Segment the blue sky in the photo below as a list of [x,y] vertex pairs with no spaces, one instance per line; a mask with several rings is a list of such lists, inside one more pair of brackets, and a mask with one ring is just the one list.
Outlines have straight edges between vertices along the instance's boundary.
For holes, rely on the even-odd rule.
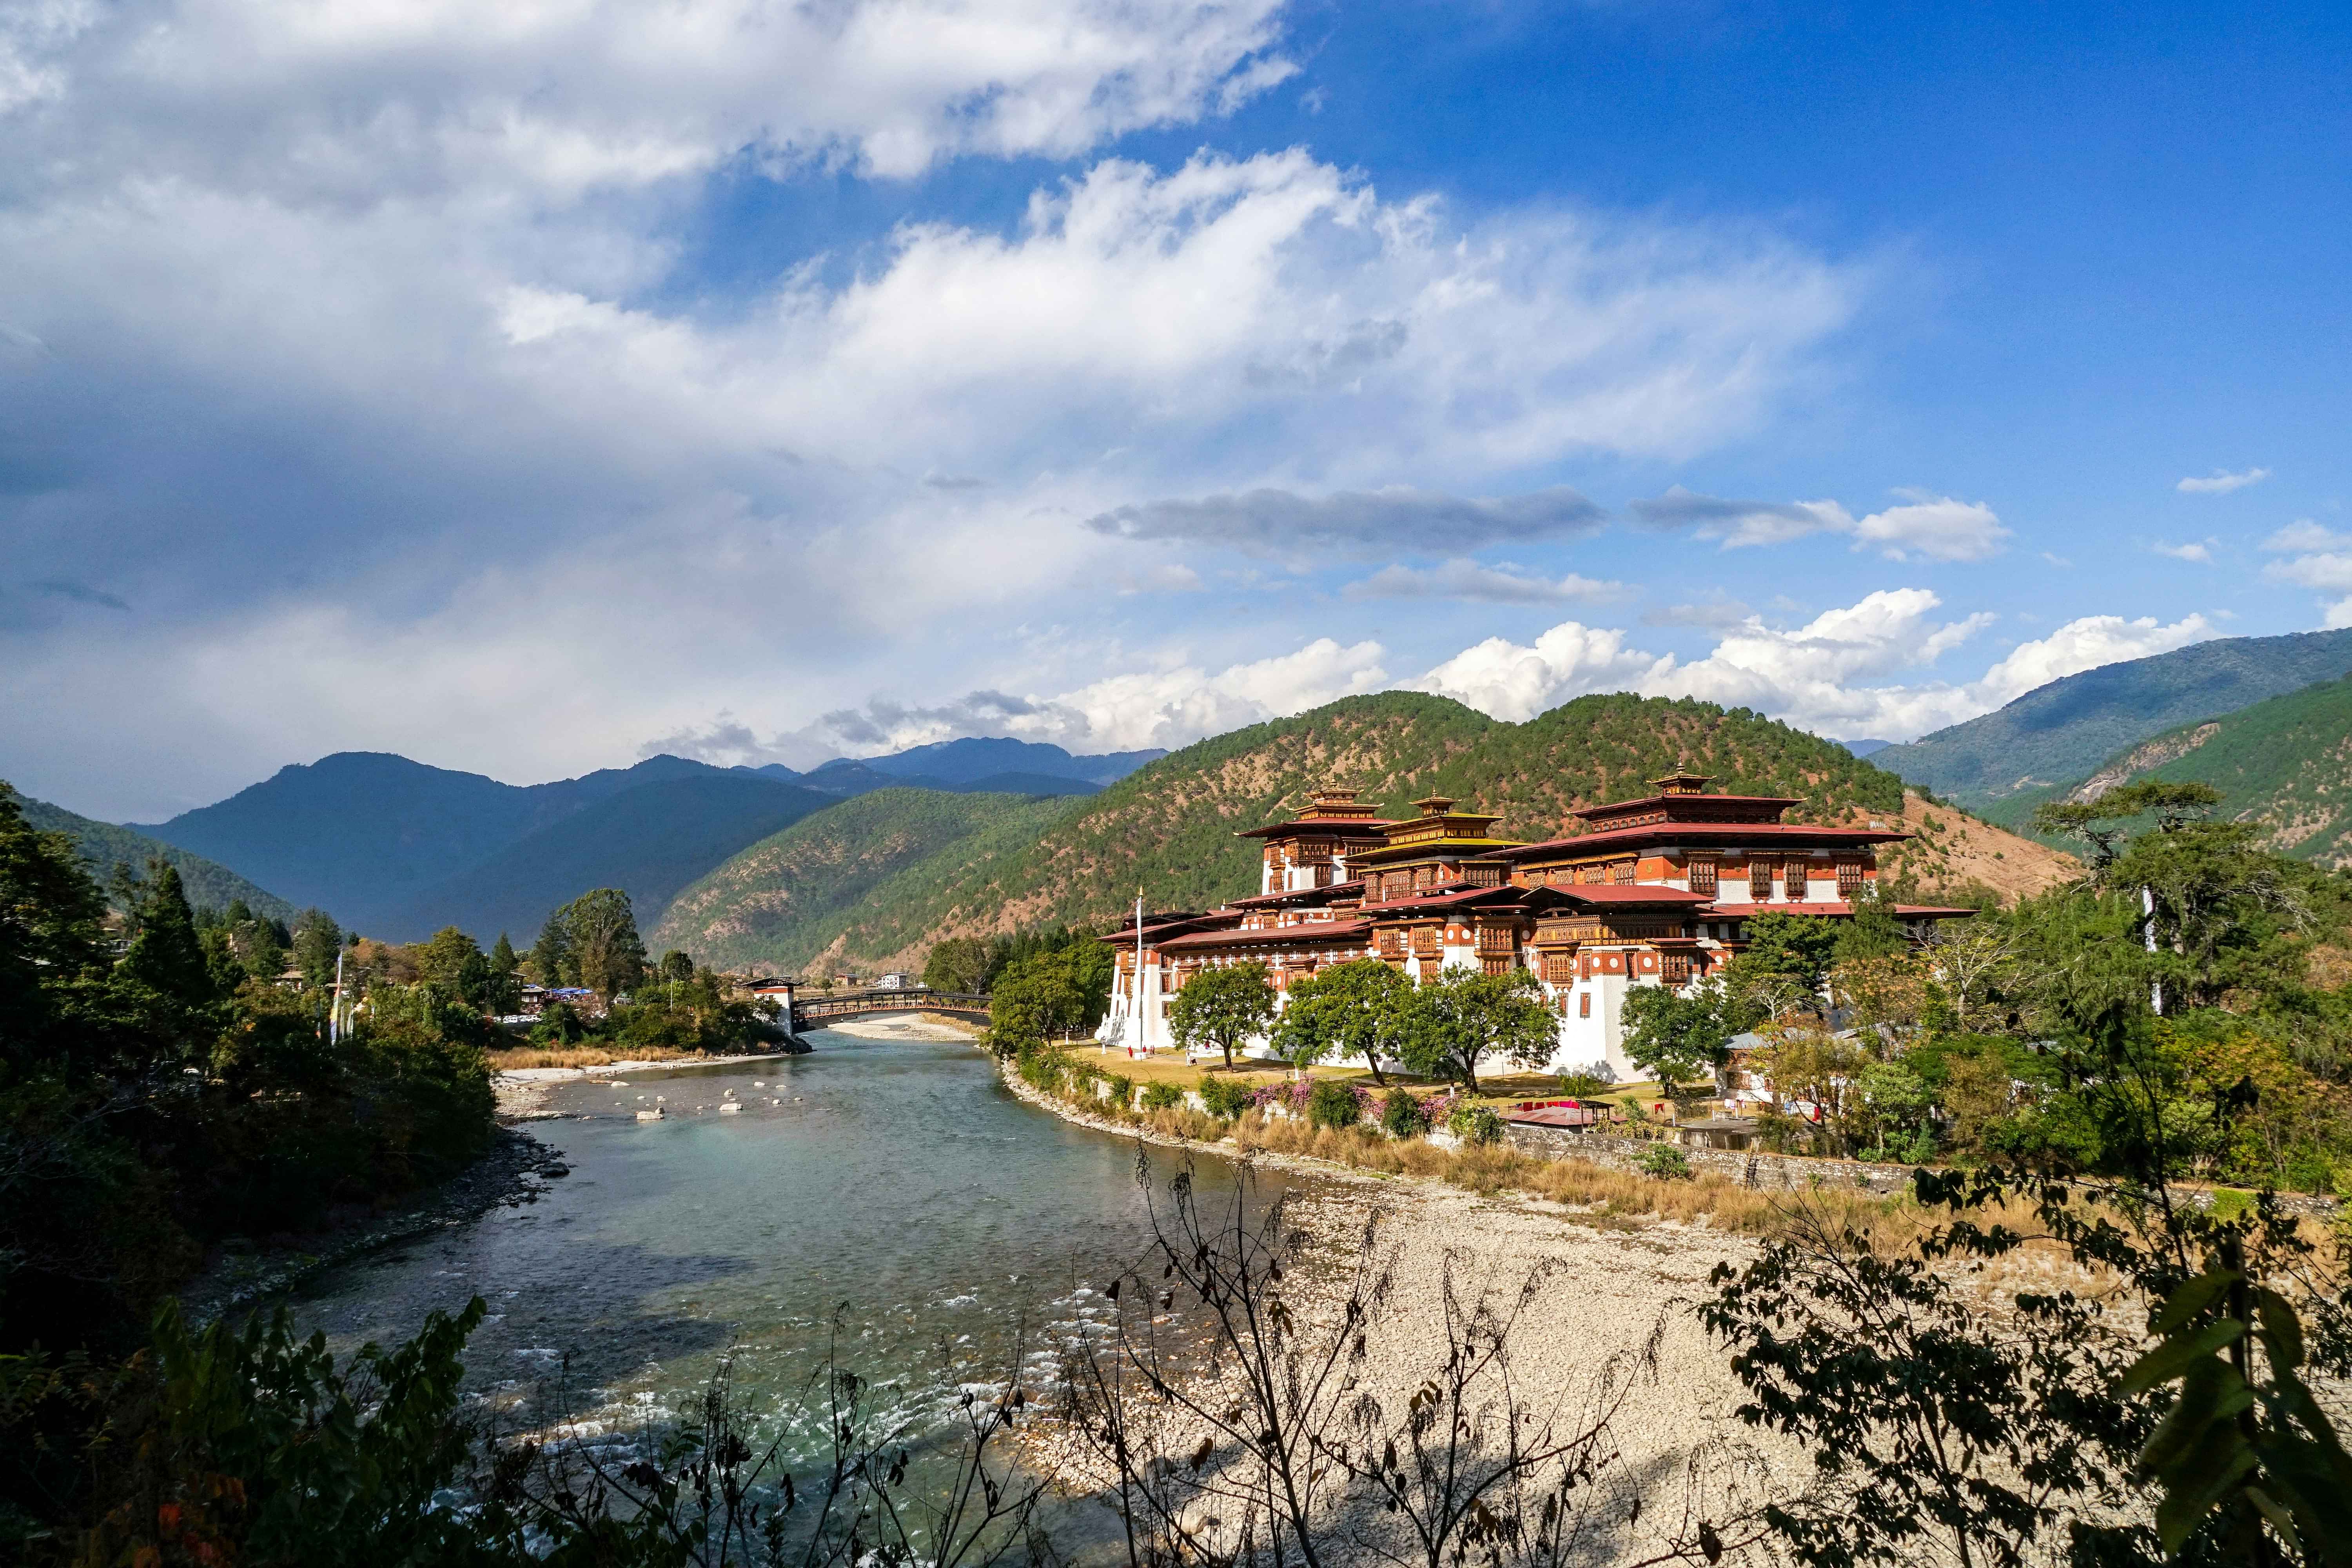
[[2342,9],[1275,5],[1272,0],[904,0],[788,12],[728,0],[634,12],[550,0],[483,27],[460,5],[310,11],[271,0],[163,1],[107,11],[36,4],[1,25],[0,275],[0,778],[95,816],[148,821],[333,749],[379,748],[526,781],[656,750],[794,764],[968,733],[1014,733],[1086,751],[1180,742],[1352,691],[1410,685],[1518,720],[1585,690],[1637,689],[1748,704],[1831,736],[1910,738],[2076,669],[2215,637],[2352,625],[2343,271],[2352,145]]

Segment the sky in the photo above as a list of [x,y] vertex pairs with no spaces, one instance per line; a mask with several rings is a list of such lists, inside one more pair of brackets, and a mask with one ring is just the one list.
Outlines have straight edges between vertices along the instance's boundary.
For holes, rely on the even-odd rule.
[[1099,751],[1172,745],[1363,690],[1426,689],[1517,721],[1589,691],[1633,690],[1744,705],[1833,739],[1910,740],[2076,670],[2216,637],[2352,626],[2352,301],[2342,280],[2352,221],[2352,11],[2338,5],[2231,7],[1186,0],[16,0],[0,32],[0,779],[91,816],[151,823],[334,750],[385,750],[521,784],[667,752],[793,767],[977,733]]

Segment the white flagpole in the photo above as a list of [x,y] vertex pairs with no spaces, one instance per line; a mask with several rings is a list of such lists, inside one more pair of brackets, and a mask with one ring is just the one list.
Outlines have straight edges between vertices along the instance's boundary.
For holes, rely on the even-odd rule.
[[1136,903],[1135,922],[1136,930],[1135,987],[1134,1016],[1137,1046],[1147,1051],[1149,1047],[1144,1016],[1144,984],[1143,979],[1144,948],[1143,933],[1144,921],[1143,891],[1139,884]]

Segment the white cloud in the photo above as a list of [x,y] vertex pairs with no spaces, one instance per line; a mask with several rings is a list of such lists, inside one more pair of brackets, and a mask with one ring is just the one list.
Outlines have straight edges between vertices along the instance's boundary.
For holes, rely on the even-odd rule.
[[2291,554],[2292,559],[2271,562],[2264,569],[2265,578],[2346,596],[2322,602],[2323,629],[2339,629],[2352,625],[2352,534],[2336,532],[2306,517],[2284,526],[2263,540],[2261,547],[2268,552]]
[[1946,562],[1976,562],[1999,554],[2011,534],[1988,505],[1905,490],[1906,503],[1856,519],[1840,503],[1828,500],[1783,503],[1727,500],[1701,495],[1675,486],[1660,498],[1633,501],[1634,514],[1654,528],[1691,527],[1698,538],[1720,540],[1725,550],[1782,543],[1822,531],[1852,535],[1855,550],[1874,549],[1887,560],[1903,561],[1916,558]]
[[1626,592],[1624,584],[1588,578],[1572,573],[1556,580],[1531,574],[1507,563],[1491,568],[1465,559],[1451,559],[1433,568],[1419,569],[1393,563],[1339,590],[1341,598],[1351,600],[1396,599],[1449,599],[1503,604],[1553,604],[1598,601],[1619,597]]
[[2185,562],[2210,564],[2212,560],[2210,550],[2211,544],[2217,542],[2194,542],[2177,545],[2158,542],[2149,546],[2155,553]]
[[2014,648],[1976,681],[1862,684],[1931,665],[1980,632],[1993,618],[1983,612],[1948,622],[1934,618],[1939,599],[1924,589],[1874,592],[1852,606],[1831,610],[1793,629],[1776,628],[1751,616],[1702,658],[1687,662],[1628,648],[1622,632],[1570,622],[1553,628],[1528,647],[1490,637],[1438,666],[1412,686],[1452,695],[1498,718],[1523,720],[1587,692],[1622,689],[1748,707],[1818,733],[1907,740],[1992,710],[2042,684],[2096,666],[2167,651],[2215,634],[2212,625],[2197,615],[2166,626],[2150,618],[2084,617]]
[[[1211,563],[1133,567],[1137,548],[1083,525],[1168,497],[1298,497],[1311,521],[1407,481],[1510,540],[1577,527],[1561,497],[1515,493],[1565,460],[1623,455],[1678,459],[1765,427],[1816,374],[1874,285],[1873,270],[1739,227],[1529,207],[1460,215],[1412,193],[1384,193],[1299,149],[1159,167],[1087,155],[1123,132],[1223,113],[1286,76],[1275,0],[858,0],[796,8],[731,0],[617,8],[572,0],[499,8],[180,0],[112,8],[56,0],[0,12],[0,426],[42,458],[41,482],[0,493],[12,582],[72,582],[135,613],[16,590],[0,612],[0,752],[30,758],[53,792],[139,816],[338,745],[390,746],[523,778],[579,770],[725,709],[759,734],[796,732],[846,690],[1077,688],[1091,666],[1013,632],[1119,585],[1177,593]],[[763,177],[907,174],[972,154],[1068,158],[1020,212],[843,236],[835,254],[743,247],[704,272],[709,205]],[[287,685],[188,673],[293,660]],[[527,671],[593,671],[595,702]]]
[[2237,473],[2217,469],[2210,476],[2202,478],[2189,477],[2179,479],[2176,488],[2179,492],[2192,494],[2226,494],[2258,483],[2271,476],[2271,470],[2262,468],[2251,468]]
[[1596,691],[1623,689],[1636,684],[1657,662],[1654,656],[1626,647],[1623,631],[1590,627],[1572,621],[1555,626],[1525,647],[1496,636],[1465,649],[1408,685],[1410,689],[1452,697],[1498,719],[1521,722],[1576,696]]
[[1123,132],[1226,111],[1293,73],[1276,51],[1279,0],[872,0],[822,6],[775,6],[751,0],[683,0],[659,6],[614,7],[580,0],[483,8],[443,0],[383,6],[295,5],[283,0],[193,0],[140,7],[36,6],[57,20],[0,43],[0,93],[41,106],[18,167],[25,175],[60,177],[48,163],[124,164],[197,184],[269,191],[294,199],[404,200],[425,193],[493,184],[566,195],[600,185],[627,187],[709,170],[745,151],[778,163],[841,163],[879,176],[907,176],[954,153],[1072,155]]
[[1885,558],[1897,562],[1916,557],[1945,562],[1977,562],[1997,555],[2011,534],[1987,505],[1921,494],[1905,504],[1865,516],[1853,525],[1857,549],[1874,545]]

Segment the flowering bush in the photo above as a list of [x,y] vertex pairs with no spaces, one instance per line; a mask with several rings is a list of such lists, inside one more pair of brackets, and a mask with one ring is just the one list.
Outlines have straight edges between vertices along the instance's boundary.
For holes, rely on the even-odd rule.
[[1339,1130],[1356,1125],[1364,1116],[1363,1101],[1351,1085],[1326,1079],[1312,1084],[1307,1105],[1307,1116],[1313,1125]]

